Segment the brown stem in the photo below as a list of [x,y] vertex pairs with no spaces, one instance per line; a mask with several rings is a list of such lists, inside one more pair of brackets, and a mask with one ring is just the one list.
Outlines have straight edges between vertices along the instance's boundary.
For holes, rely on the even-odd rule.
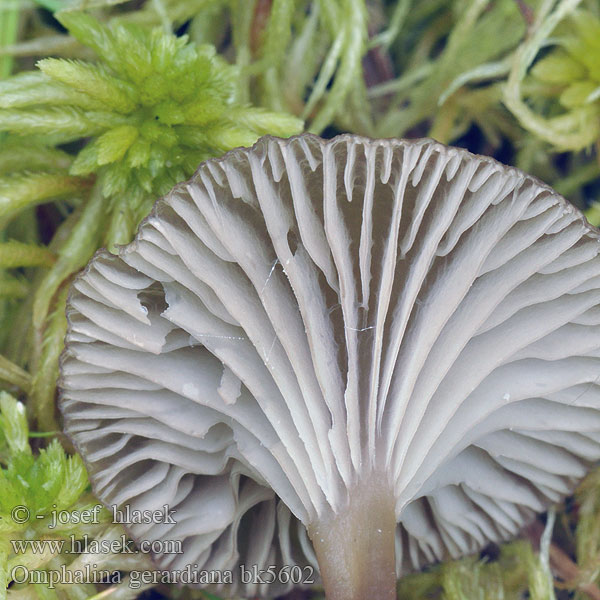
[[[571,588],[575,588],[584,593],[593,600],[600,600],[600,590],[595,583],[579,583],[581,576],[581,572],[577,564],[558,546],[554,543],[551,543],[549,551],[549,556],[550,566],[553,572]],[[523,531],[537,550],[539,548],[540,539],[544,528],[539,521],[535,521]]]
[[530,6],[523,0],[516,0],[517,5],[528,28],[531,28],[533,25],[535,17],[534,12]]
[[335,513],[329,512],[310,525],[308,529],[318,560],[327,600],[396,600],[395,533],[396,524],[393,495],[385,478],[377,473],[363,479],[350,491],[347,503]]

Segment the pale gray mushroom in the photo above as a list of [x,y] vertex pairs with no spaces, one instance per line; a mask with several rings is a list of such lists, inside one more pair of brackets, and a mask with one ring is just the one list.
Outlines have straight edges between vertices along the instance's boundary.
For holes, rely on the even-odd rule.
[[[181,540],[183,553],[157,552],[154,561],[164,570],[231,571],[235,583],[215,586],[222,593],[271,597],[310,582],[311,569],[320,570],[328,599],[394,599],[396,577],[439,560],[474,553],[491,541],[509,540],[536,514],[568,494],[600,455],[600,236],[571,205],[539,181],[495,161],[431,141],[371,140],[347,134],[328,141],[309,134],[286,140],[264,137],[251,149],[239,149],[202,164],[195,175],[158,202],[135,239],[116,256],[100,251],[74,284],[68,307],[69,330],[62,365],[62,409],[66,430],[86,460],[96,494],[107,504],[136,510],[173,508],[176,522],[130,525],[136,540]],[[260,571],[274,565],[274,584],[240,581],[240,565]]]

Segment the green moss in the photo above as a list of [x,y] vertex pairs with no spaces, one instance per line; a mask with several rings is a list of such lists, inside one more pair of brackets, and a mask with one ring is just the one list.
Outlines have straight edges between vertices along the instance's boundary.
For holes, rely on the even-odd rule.
[[[132,217],[131,229],[147,209],[144,200],[164,194],[179,181],[188,178],[202,160],[222,153],[233,147],[250,145],[264,133],[285,136],[301,131],[302,121],[288,115],[242,105],[236,99],[237,68],[228,64],[209,44],[198,45],[159,29],[147,30],[133,24],[118,24],[108,27],[87,14],[68,12],[57,15],[61,22],[77,40],[94,50],[101,62],[47,58],[38,62],[40,73],[22,73],[0,84],[0,125],[0,129],[15,134],[51,135],[64,142],[84,137],[91,138],[71,163],[68,173],[74,178],[95,175],[108,204],[114,209],[126,201]],[[15,199],[6,203],[5,211],[19,211],[26,203],[20,188],[13,184]],[[62,193],[73,192],[56,175],[44,184],[53,194],[52,183]],[[36,203],[46,199],[34,190],[29,194]]]
[[[64,307],[70,281],[99,247],[127,243],[156,198],[193,172],[201,160],[253,142],[262,134],[288,136],[304,129],[329,134],[346,131],[378,137],[433,137],[498,157],[542,178],[584,209],[592,222],[600,225],[600,169],[597,153],[600,135],[600,10],[595,0],[493,0],[150,0],[126,3],[113,0],[49,0],[19,4],[9,0],[0,6],[0,386],[27,403],[28,420],[44,431],[57,431],[55,387],[65,328]],[[63,533],[47,531],[44,519],[4,530],[10,505],[22,502],[36,517],[54,503],[72,511],[93,504],[79,458],[67,456],[56,440],[30,449],[23,406],[5,394],[1,397],[0,598],[7,582],[7,566],[16,559],[6,536],[36,539]],[[502,547],[497,560],[462,559],[402,579],[398,584],[401,598],[487,599],[552,598],[548,552],[537,553],[529,542],[520,540]],[[579,599],[599,580],[600,489],[597,471],[587,479],[575,499],[580,512],[560,511],[554,543],[575,575],[562,584]],[[23,585],[11,587],[9,595],[80,600],[101,593],[99,587],[84,585],[59,590]],[[68,556],[44,556],[31,564],[43,570],[70,563]],[[164,592],[175,600],[210,597],[196,592],[172,589]],[[103,522],[92,533],[110,538],[118,533]],[[133,598],[135,593],[117,586],[109,592],[116,598]],[[48,9],[65,29],[49,17]]]

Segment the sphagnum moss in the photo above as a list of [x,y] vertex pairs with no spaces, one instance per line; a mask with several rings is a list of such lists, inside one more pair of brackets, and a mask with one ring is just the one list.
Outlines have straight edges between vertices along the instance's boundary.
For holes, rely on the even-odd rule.
[[[56,327],[54,315],[63,312],[67,279],[86,263],[100,244],[111,248],[128,241],[140,220],[147,214],[155,198],[167,192],[177,182],[188,178],[203,159],[221,154],[232,147],[250,145],[264,132],[284,136],[300,132],[303,123],[293,116],[243,104],[236,100],[238,68],[227,63],[209,44],[198,45],[158,29],[147,30],[133,24],[118,24],[110,28],[85,13],[61,13],[58,17],[73,37],[94,51],[99,62],[48,58],[38,62],[39,71],[21,73],[0,83],[0,131],[8,132],[11,149],[26,158],[33,138],[40,166],[10,170],[0,181],[0,223],[6,224],[29,207],[61,196],[76,209],[77,219],[65,222],[66,231],[53,245],[54,260],[43,264],[49,269],[34,282],[31,289],[7,273],[3,290],[18,298],[33,292],[32,324],[34,340],[29,366],[37,370],[32,389],[35,416],[42,427],[54,428],[54,393],[59,350],[65,327]],[[11,267],[27,267],[38,247],[23,247],[9,241],[0,245],[0,256]],[[57,144],[86,141],[75,157],[63,156],[51,147]]]

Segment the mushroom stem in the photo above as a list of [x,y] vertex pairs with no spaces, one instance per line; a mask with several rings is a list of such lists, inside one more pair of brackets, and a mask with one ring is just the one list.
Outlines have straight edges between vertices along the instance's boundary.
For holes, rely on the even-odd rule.
[[316,552],[327,600],[396,600],[395,543],[396,524],[394,499],[386,478],[380,474],[375,474],[363,479],[349,491],[346,505],[337,511],[326,514],[309,526],[308,530]]

